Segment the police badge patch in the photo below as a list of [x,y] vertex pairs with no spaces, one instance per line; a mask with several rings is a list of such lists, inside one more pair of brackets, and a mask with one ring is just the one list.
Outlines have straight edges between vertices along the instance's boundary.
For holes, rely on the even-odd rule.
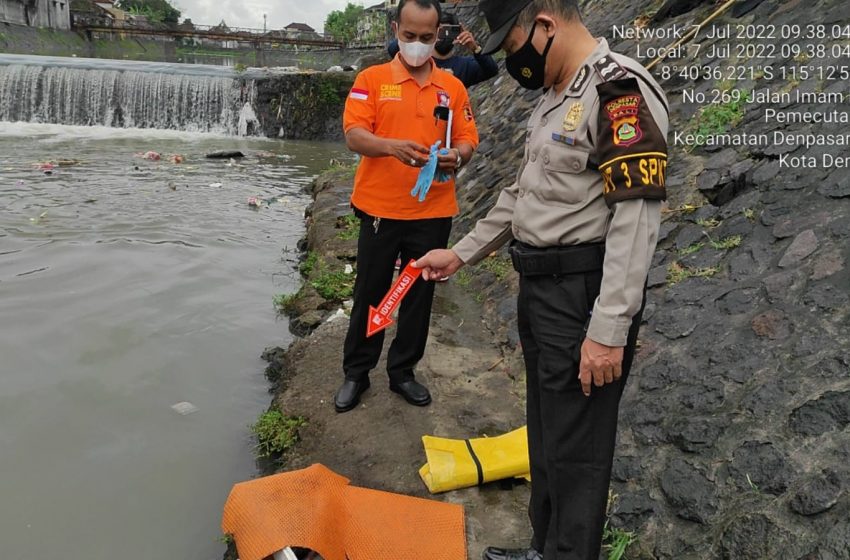
[[604,108],[611,122],[611,126],[614,133],[613,138],[614,144],[619,147],[628,147],[640,141],[643,136],[643,133],[640,127],[640,121],[639,116],[642,99],[640,95],[627,95],[613,100],[605,104]]
[[581,121],[584,109],[583,103],[579,102],[576,102],[571,105],[564,118],[563,125],[563,129],[568,132],[575,131],[578,127]]

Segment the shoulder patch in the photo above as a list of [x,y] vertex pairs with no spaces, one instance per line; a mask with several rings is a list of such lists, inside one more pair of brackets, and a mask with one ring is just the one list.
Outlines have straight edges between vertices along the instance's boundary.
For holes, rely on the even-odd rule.
[[577,93],[581,91],[587,80],[590,74],[589,66],[583,65],[578,72],[575,79],[569,88],[569,92]]
[[603,82],[597,86],[599,98],[597,155],[604,184],[603,189],[604,198],[609,207],[619,201],[637,198],[664,200],[666,196],[667,143],[644,100],[638,81],[634,78]]
[[593,66],[604,82],[606,82],[621,79],[627,75],[627,71],[608,54],[597,61]]

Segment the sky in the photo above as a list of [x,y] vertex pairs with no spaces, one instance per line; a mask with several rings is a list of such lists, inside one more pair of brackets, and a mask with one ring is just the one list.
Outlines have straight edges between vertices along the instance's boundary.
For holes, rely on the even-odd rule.
[[[171,0],[182,12],[182,18],[189,18],[196,24],[217,25],[222,19],[231,27],[241,27],[263,29],[263,13],[268,15],[267,29],[280,29],[293,22],[306,23],[318,31],[322,32],[326,16],[331,11],[344,8],[349,0]],[[366,6],[377,4],[377,0],[370,3],[359,0],[350,0],[352,3]]]

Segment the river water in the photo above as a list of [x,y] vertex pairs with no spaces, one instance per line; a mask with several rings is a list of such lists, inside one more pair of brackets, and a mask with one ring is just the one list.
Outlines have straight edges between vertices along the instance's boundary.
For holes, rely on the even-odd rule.
[[[286,322],[275,318],[272,295],[298,289],[296,243],[303,233],[303,211],[309,199],[304,186],[342,150],[339,145],[288,142],[185,133],[0,122],[0,502],[0,557],[10,560],[60,558],[78,560],[206,560],[222,558],[223,545],[218,542],[221,508],[233,483],[256,475],[249,425],[270,403],[259,354],[265,346],[285,344],[289,339]],[[236,148],[249,155],[241,162],[204,160],[206,151]],[[37,164],[60,159],[80,161],[45,174]],[[171,408],[186,400],[198,410],[184,416]],[[137,156],[151,149],[164,154],[161,162],[147,161]],[[246,204],[252,195],[264,201],[258,210]],[[172,153],[187,158],[181,165],[166,160]]]

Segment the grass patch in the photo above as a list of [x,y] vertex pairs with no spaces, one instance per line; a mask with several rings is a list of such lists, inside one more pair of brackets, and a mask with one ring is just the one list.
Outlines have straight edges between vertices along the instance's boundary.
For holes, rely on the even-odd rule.
[[468,287],[471,283],[472,279],[472,275],[470,271],[466,268],[462,268],[458,270],[454,276],[458,285],[462,287]]
[[353,294],[355,274],[347,274],[343,271],[327,271],[320,267],[311,284],[324,299],[331,301],[342,301],[350,298]]
[[756,214],[754,210],[750,208],[745,208],[742,212],[745,218],[751,222],[754,222],[756,218]]
[[279,294],[273,297],[273,304],[279,313],[290,313],[294,311],[294,307],[298,294],[294,293],[292,294]]
[[609,490],[609,495],[606,507],[606,520],[603,531],[602,546],[603,550],[607,552],[607,560],[624,560],[628,547],[637,540],[635,533],[618,528],[614,528],[610,526],[610,518],[613,509],[618,499],[618,495]]
[[318,256],[314,251],[309,251],[303,262],[299,265],[299,270],[302,275],[306,277],[310,276],[316,265],[318,261]]
[[668,266],[667,277],[667,285],[671,286],[689,278],[697,277],[704,278],[711,278],[719,272],[719,267],[693,268],[684,266],[675,261]]
[[[708,105],[701,108],[696,115],[691,128],[698,138],[694,146],[699,146],[705,143],[700,139],[710,136],[727,132],[731,128],[737,125],[743,120],[748,92],[742,90],[739,100],[731,100],[727,102]],[[726,91],[730,88],[719,88]]]
[[695,253],[702,249],[706,244],[703,242],[699,242],[691,245],[679,251],[679,256],[687,256]]
[[504,256],[496,255],[494,256],[485,258],[480,264],[483,269],[489,271],[500,281],[505,279],[513,269],[512,263],[510,258]]
[[695,223],[701,227],[709,229],[713,229],[717,227],[721,224],[721,221],[715,218],[709,219],[698,219]]
[[722,239],[719,241],[711,240],[710,242],[713,248],[717,250],[727,250],[739,247],[742,242],[742,235],[734,235]]
[[337,234],[337,238],[343,240],[354,240],[359,238],[360,220],[353,213],[348,215],[344,216],[337,219],[336,227],[341,230]]
[[251,430],[258,439],[257,453],[259,457],[268,457],[282,453],[292,448],[298,442],[298,430],[306,424],[306,420],[302,417],[295,417],[285,416],[280,410],[272,409],[261,414],[256,423],[251,426]]

